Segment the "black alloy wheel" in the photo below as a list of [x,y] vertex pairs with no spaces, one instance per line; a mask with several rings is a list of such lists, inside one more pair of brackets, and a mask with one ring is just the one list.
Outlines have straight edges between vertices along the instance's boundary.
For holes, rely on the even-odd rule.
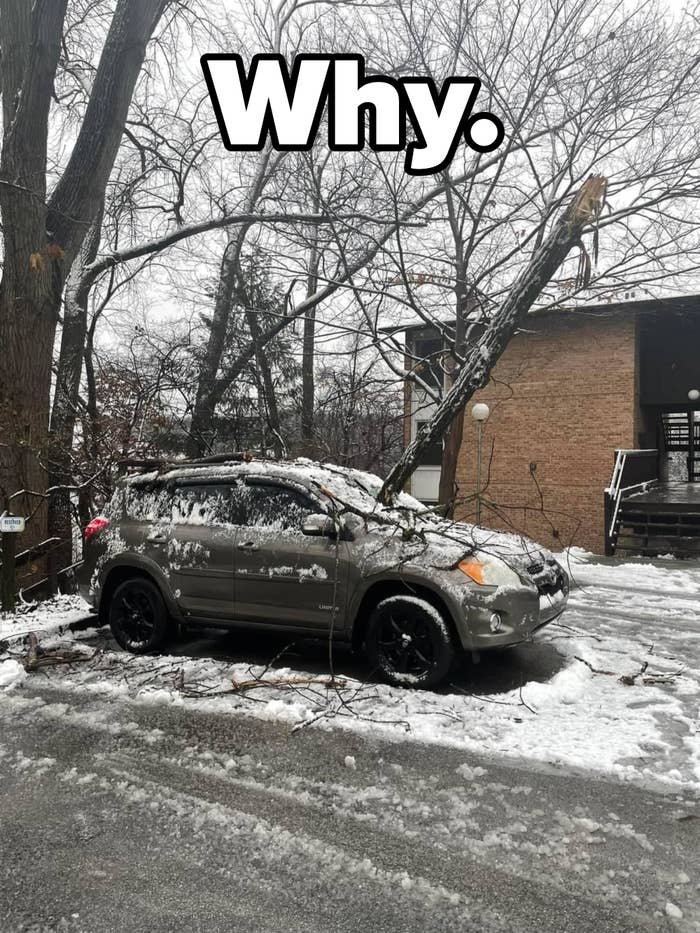
[[171,629],[166,607],[160,592],[154,583],[145,577],[133,577],[119,584],[112,595],[109,605],[109,623],[113,636],[120,646],[130,652],[140,654],[155,650],[162,646]]
[[374,610],[369,622],[366,643],[368,657],[372,666],[390,683],[401,686],[432,687],[440,683],[447,675],[455,657],[455,651],[449,628],[441,614],[435,607],[423,599],[411,596],[392,596],[381,601]]

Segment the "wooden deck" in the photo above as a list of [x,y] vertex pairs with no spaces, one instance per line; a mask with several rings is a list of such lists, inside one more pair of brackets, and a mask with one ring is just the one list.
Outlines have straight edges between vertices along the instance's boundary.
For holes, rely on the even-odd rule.
[[647,511],[682,512],[700,512],[700,482],[690,483],[677,482],[673,483],[660,484],[643,492],[624,498],[624,503],[628,508],[639,507]]

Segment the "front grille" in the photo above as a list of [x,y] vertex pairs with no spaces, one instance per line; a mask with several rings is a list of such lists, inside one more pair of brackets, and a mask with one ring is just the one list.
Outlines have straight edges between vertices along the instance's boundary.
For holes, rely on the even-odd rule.
[[545,562],[534,562],[527,567],[527,571],[535,584],[539,595],[553,596],[559,593],[566,588],[566,584],[565,575],[555,560],[548,560]]

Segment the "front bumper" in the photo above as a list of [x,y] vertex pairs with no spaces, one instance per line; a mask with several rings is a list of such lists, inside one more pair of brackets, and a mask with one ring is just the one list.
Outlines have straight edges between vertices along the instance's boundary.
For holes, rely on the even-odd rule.
[[[469,651],[512,646],[528,640],[534,632],[555,620],[565,610],[568,599],[568,586],[564,585],[545,594],[538,593],[536,587],[523,585],[522,587],[482,587],[479,591],[469,588],[463,595],[461,610],[462,623],[458,628],[463,647]],[[496,615],[499,621],[494,624]]]

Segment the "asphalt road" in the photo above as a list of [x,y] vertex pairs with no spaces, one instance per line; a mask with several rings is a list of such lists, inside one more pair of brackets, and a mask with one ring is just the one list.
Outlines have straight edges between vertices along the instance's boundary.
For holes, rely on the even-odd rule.
[[176,706],[148,705],[55,690],[36,680],[0,700],[0,932],[63,931],[70,933],[172,933],[178,931],[285,933],[476,931],[593,931],[700,930],[700,804],[569,773],[513,765],[444,748],[313,729],[292,733],[288,726],[238,715],[214,716]]

